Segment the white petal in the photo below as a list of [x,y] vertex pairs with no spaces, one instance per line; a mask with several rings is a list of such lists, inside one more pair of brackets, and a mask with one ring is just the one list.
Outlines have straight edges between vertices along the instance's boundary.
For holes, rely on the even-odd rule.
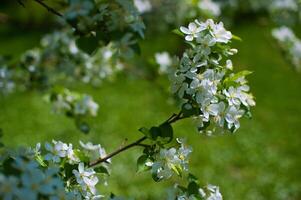
[[78,168],[79,173],[83,173],[84,171],[84,163],[79,163]]
[[183,32],[185,34],[191,34],[191,31],[185,27],[181,26],[180,28],[181,32]]
[[193,41],[193,36],[191,35],[187,35],[185,38],[186,41]]
[[195,32],[197,28],[197,25],[195,23],[191,22],[192,23],[189,23],[188,27],[190,31]]

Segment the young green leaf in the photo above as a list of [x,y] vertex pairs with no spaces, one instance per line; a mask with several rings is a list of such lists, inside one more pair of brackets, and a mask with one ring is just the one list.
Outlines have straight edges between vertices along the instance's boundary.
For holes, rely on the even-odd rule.
[[148,156],[144,154],[138,158],[137,161],[137,171],[138,173],[141,172],[149,170],[151,168],[148,166],[146,166],[146,162],[148,161]]

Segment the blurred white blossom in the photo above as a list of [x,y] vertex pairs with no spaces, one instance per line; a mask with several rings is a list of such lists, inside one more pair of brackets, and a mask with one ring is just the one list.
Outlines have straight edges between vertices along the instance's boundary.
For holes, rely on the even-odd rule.
[[1,66],[1,63],[0,66],[0,92],[1,92],[5,94],[10,93],[15,89],[15,84],[12,78],[13,74],[12,74],[13,72],[6,67],[8,66]]
[[221,15],[221,9],[219,4],[211,0],[200,0],[199,4],[198,2],[198,7],[202,10],[206,12],[208,12],[212,15],[216,17]]
[[152,6],[150,1],[148,0],[134,0],[134,4],[137,8],[140,13],[143,13],[148,12],[152,10]]
[[156,53],[155,56],[156,63],[158,64],[160,68],[159,69],[159,73],[162,74],[167,73],[172,69],[170,69],[172,65],[172,59],[168,52],[162,52],[160,53]]
[[272,30],[272,34],[273,36],[278,42],[283,51],[285,52],[288,58],[294,66],[297,71],[301,71],[301,41],[294,33],[291,29],[285,26],[281,26],[283,27],[276,28]]
[[289,10],[296,11],[298,10],[298,6],[296,1],[294,0],[273,0],[271,5],[270,6],[271,9],[274,10]]

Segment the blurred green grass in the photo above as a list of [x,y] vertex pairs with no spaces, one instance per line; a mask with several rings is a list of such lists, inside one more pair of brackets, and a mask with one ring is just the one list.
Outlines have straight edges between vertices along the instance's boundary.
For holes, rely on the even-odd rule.
[[[296,200],[301,199],[301,153],[300,149],[301,143],[300,137],[301,123],[301,74],[297,74],[289,63],[284,59],[271,36],[269,26],[261,26],[256,22],[247,21],[235,25],[231,31],[242,38],[244,42],[237,42],[232,45],[239,49],[239,53],[234,59],[236,69],[247,69],[255,72],[249,78],[251,87],[257,101],[257,105],[253,111],[253,120],[242,120],[241,128],[237,133],[208,137],[197,133],[191,120],[185,120],[176,124],[174,129],[177,137],[187,137],[194,150],[191,159],[191,170],[199,177],[203,184],[212,183],[220,186],[225,199],[237,200],[246,199],[254,200],[269,199],[277,200],[289,199]],[[110,152],[123,143],[125,138],[131,141],[141,136],[136,130],[142,126],[157,125],[179,109],[170,103],[168,94],[164,93],[154,82],[137,78],[129,78],[121,75],[113,82],[108,82],[96,89],[88,86],[76,85],[73,89],[91,94],[100,105],[99,117],[93,119],[92,132],[86,136],[77,131],[72,121],[62,116],[51,114],[49,105],[42,100],[43,93],[34,91],[23,93],[18,93],[5,97],[0,97],[0,127],[4,132],[4,141],[6,145],[13,147],[25,145],[31,145],[53,139],[76,143],[80,140],[101,143]],[[105,191],[111,191],[117,194],[136,197],[138,199],[164,199],[165,189],[172,184],[169,181],[157,184],[152,181],[148,173],[136,175],[135,161],[140,151],[133,149],[113,159],[112,174],[109,179],[109,187],[100,188]],[[17,55],[26,49],[36,45],[41,33],[33,33],[9,35],[1,33],[0,38],[1,48],[0,53]],[[142,51],[146,55],[151,55],[155,52],[166,49],[177,53],[177,42],[168,35],[159,35],[142,43]],[[160,82],[168,86],[168,81],[164,80]]]

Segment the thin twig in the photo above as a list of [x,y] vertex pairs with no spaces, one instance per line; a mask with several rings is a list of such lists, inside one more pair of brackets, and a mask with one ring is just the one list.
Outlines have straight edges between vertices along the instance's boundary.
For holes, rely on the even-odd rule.
[[21,1],[23,0],[17,0],[17,1],[21,6],[25,8],[25,4]]
[[45,8],[50,12],[60,17],[62,17],[64,16],[53,8],[49,6],[44,2],[41,0],[33,0]]
[[[149,145],[140,143],[147,139],[146,135],[138,140],[132,143],[125,146],[121,147],[115,151],[109,154],[103,158],[100,158],[94,161],[90,162],[89,167],[93,167],[101,163],[106,162],[107,162],[107,160],[124,151],[126,151],[126,150],[136,146],[149,147]],[[163,124],[166,123],[170,124],[174,123],[179,120],[186,118],[181,115],[184,113],[180,112],[178,114],[174,114],[166,120]]]
[[89,166],[89,167],[93,167],[101,163],[106,161],[116,155],[126,150],[135,146],[139,146],[139,144],[143,141],[147,139],[147,137],[145,136],[136,141],[117,150],[107,155],[106,157],[97,159],[97,160],[90,163]]
[[150,147],[152,145],[144,144],[137,144],[136,146],[146,147]]
[[177,116],[178,115],[174,113],[171,115],[172,116],[168,118],[164,123],[169,123],[170,120]]
[[166,123],[167,123],[171,124],[176,122],[181,119],[182,119],[186,118],[182,116],[182,112],[179,112],[178,114],[170,118]]

